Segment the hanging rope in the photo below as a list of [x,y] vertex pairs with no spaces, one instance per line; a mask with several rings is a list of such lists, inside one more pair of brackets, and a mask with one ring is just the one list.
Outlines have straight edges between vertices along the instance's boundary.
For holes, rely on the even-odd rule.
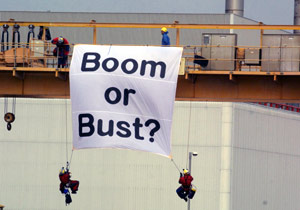
[[12,112],[15,116],[15,112],[16,108],[15,110],[16,104],[16,99],[14,96],[12,106]]
[[68,151],[68,131],[67,133],[68,129],[68,112],[67,95],[67,84],[68,84],[66,81],[65,90],[65,126],[66,132],[65,132],[66,148],[66,155],[67,169],[69,169],[72,161],[73,151],[73,147],[72,150],[71,155],[69,160]]
[[5,97],[4,100],[4,114],[8,113],[7,112],[8,100],[9,99]]
[[179,168],[175,162],[173,158],[171,160],[179,172],[181,172]]
[[69,170],[71,165],[72,160],[73,152],[75,150],[72,149],[70,160],[71,161],[67,162],[67,166]]
[[68,124],[67,120],[68,122],[67,117],[67,109],[68,111],[67,104],[67,99],[65,99],[65,127],[66,125],[65,130],[66,128],[65,133],[66,148],[66,161],[68,164],[68,141],[67,136]]
[[190,101],[189,112],[189,116],[188,131],[188,141],[187,146],[187,150],[186,154],[187,152],[186,156],[187,154],[186,163],[186,169],[188,167],[188,163],[189,153],[189,148],[190,134],[190,129],[191,115],[191,103]]

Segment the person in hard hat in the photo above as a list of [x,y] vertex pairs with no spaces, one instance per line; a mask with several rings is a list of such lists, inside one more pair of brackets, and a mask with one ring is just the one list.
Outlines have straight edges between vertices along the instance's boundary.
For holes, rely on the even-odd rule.
[[188,201],[187,197],[191,199],[192,199],[195,193],[192,190],[192,185],[193,177],[192,177],[187,169],[184,169],[182,174],[181,172],[180,175],[179,182],[181,185],[176,191],[178,195],[180,198],[186,200],[184,201]]
[[66,202],[66,204],[68,204],[72,202],[72,201],[68,188],[70,188],[72,193],[72,194],[76,194],[78,190],[79,185],[79,181],[75,180],[71,180],[71,174],[68,169],[64,169],[64,167],[63,166],[59,173],[59,178],[61,183],[60,184],[60,188],[59,188],[62,194],[65,194]]
[[78,190],[79,185],[79,181],[75,180],[71,180],[71,174],[68,169],[61,168],[59,175],[60,182],[61,180],[60,186],[60,190],[63,194],[65,189],[66,188],[70,188],[72,192],[72,194],[76,194]]
[[53,51],[53,55],[56,56],[58,56],[58,68],[65,68],[67,65],[68,56],[70,51],[70,47],[69,43],[67,39],[61,36],[54,38],[51,42],[51,43],[56,45],[56,47]]
[[170,39],[168,35],[168,32],[166,27],[162,27],[161,30],[162,37],[162,41],[161,45],[164,46],[169,46],[170,44]]

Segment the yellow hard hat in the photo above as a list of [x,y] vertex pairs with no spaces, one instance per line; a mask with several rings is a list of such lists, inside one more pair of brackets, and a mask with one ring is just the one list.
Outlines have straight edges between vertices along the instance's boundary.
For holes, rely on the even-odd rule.
[[64,174],[65,172],[65,170],[63,166],[59,172],[60,174]]
[[167,32],[167,28],[166,27],[162,27],[161,30],[161,31],[166,32]]
[[185,174],[189,173],[188,169],[184,169],[183,172]]
[[58,39],[58,43],[61,44],[64,42],[64,38],[60,36]]

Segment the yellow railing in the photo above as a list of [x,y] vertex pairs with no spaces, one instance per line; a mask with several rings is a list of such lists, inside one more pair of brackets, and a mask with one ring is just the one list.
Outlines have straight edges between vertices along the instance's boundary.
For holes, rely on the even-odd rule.
[[[98,23],[94,21],[88,22],[33,22],[11,21],[0,21],[0,24],[6,24],[9,26],[14,26],[17,24],[20,26],[27,26],[31,25],[38,26],[44,26],[44,31],[46,27],[80,27],[91,28],[93,31],[93,43],[97,43],[97,33],[96,28],[160,28],[164,26],[170,28],[176,29],[176,44],[173,46],[180,46],[184,48],[183,58],[185,59],[185,71],[190,74],[194,73],[196,71],[201,71],[214,70],[211,64],[215,64],[222,65],[222,63],[231,63],[231,69],[222,68],[216,70],[233,71],[265,71],[270,72],[279,70],[270,68],[268,69],[265,65],[262,69],[262,63],[267,65],[271,63],[278,62],[284,63],[287,65],[294,65],[294,63],[299,63],[299,59],[289,58],[282,58],[278,59],[270,58],[262,58],[262,50],[268,49],[269,50],[279,48],[279,50],[288,49],[299,49],[299,46],[287,46],[283,47],[269,46],[262,46],[262,38],[264,30],[300,30],[300,26],[290,25],[265,25],[260,23],[256,25],[241,25],[219,24],[181,24],[176,21],[172,24],[168,23],[151,24],[139,23]],[[7,69],[4,67],[21,68],[57,68],[57,61],[59,57],[53,55],[52,51],[55,46],[48,41],[42,40],[42,44],[33,42],[35,41],[31,39],[30,43],[0,43],[10,49],[0,53],[0,69]],[[235,29],[256,30],[260,30],[260,46],[233,46],[203,45],[185,46],[180,44],[180,30],[184,30],[187,29]],[[229,59],[220,54],[220,57],[212,57],[196,58],[193,56],[198,55],[203,56],[202,51],[203,48],[209,48],[213,49],[222,48],[230,48],[234,51],[234,55]],[[252,49],[258,51],[259,57],[254,58],[245,56],[245,51]],[[208,68],[194,63],[198,60],[208,61]],[[72,52],[73,44],[70,44],[70,57],[72,56]]]

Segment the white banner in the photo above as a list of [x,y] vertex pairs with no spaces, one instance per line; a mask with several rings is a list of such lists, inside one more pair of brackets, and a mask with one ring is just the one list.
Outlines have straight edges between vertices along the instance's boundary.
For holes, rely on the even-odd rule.
[[168,156],[170,156],[171,150],[170,138],[172,121],[173,108],[178,74],[182,52],[182,48],[174,47],[125,46],[83,45],[75,45],[70,68],[70,87],[72,107],[73,129],[73,145],[74,149],[88,148],[122,148],[146,151]]

